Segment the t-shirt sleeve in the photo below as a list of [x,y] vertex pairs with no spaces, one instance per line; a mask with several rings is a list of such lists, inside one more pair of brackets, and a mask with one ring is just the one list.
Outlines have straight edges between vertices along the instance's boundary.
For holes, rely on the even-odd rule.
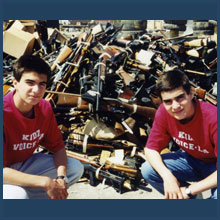
[[171,140],[171,138],[169,134],[168,133],[167,114],[167,113],[163,106],[161,104],[157,111],[155,117],[148,139],[146,145],[147,148],[155,150],[159,152],[167,146]]
[[47,130],[45,134],[43,139],[40,141],[40,145],[47,148],[49,150],[54,153],[65,147],[65,145],[63,141],[61,132],[58,127],[56,119],[51,107],[49,107],[47,116],[49,117],[45,120],[48,120],[49,125]]

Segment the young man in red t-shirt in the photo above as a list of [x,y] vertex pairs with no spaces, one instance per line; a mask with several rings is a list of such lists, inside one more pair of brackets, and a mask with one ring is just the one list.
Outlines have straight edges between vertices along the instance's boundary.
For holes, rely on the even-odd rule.
[[[68,195],[66,188],[76,182],[83,175],[83,165],[77,160],[70,158],[67,159],[65,148],[61,133],[58,128],[56,120],[49,102],[43,99],[47,83],[50,77],[50,68],[48,64],[39,57],[30,55],[25,55],[20,57],[14,66],[14,75],[13,84],[15,89],[7,95],[3,97],[3,199],[24,199],[39,198],[62,199],[66,199]],[[35,153],[35,149],[40,145],[45,147],[54,154]]]
[[[187,75],[176,69],[163,74],[157,81],[156,86],[162,100],[162,103],[159,107],[156,113],[155,118],[145,149],[145,154],[148,160],[142,166],[142,175],[149,183],[161,193],[164,194],[166,199],[184,199],[195,198],[196,194],[200,193],[211,188],[211,198],[217,199],[217,107],[211,104],[201,101],[196,100],[193,96],[193,92]],[[163,149],[168,146],[171,140],[175,142],[183,151],[160,154]]]

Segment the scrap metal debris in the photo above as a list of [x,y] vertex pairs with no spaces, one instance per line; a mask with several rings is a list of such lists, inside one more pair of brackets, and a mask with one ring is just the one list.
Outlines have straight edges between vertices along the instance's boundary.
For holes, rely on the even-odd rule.
[[[23,21],[10,21],[4,30],[3,45],[4,58],[3,63],[3,95],[7,94],[12,89],[12,66],[18,57],[26,53],[31,53],[41,57],[51,65],[52,77],[48,84],[45,99],[51,103],[60,129],[63,135],[63,139],[66,145],[67,155],[81,161],[85,167],[85,175],[90,181],[91,185],[96,185],[97,181],[104,180],[122,193],[125,189],[133,190],[146,187],[147,183],[143,181],[140,172],[140,167],[145,159],[143,150],[154,119],[155,112],[161,102],[155,91],[155,81],[163,72],[177,67],[187,73],[197,98],[201,99],[217,106],[217,43],[208,36],[196,36],[192,34],[169,38],[166,31],[160,30],[154,33],[140,33],[135,39],[127,40],[118,36],[124,26],[116,27],[113,23],[99,24],[91,22],[75,35],[68,38],[57,29],[49,29],[44,21],[30,21],[29,26]],[[34,33],[27,32],[24,27],[31,27],[35,29]],[[176,150],[176,146],[171,142],[168,151]],[[17,45],[21,37],[25,41],[24,45]],[[16,55],[11,48],[18,48]],[[9,41],[11,36],[14,42]]]

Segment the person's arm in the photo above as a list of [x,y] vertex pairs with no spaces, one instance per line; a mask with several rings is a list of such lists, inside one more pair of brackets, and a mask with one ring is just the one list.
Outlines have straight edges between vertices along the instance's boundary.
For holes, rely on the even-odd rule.
[[164,185],[164,191],[165,199],[182,199],[183,197],[180,187],[179,188],[180,185],[177,179],[165,165],[162,160],[160,153],[154,150],[147,148],[145,148],[145,154],[147,159],[151,165],[156,171],[159,174],[163,181]]
[[[66,153],[65,148],[62,148],[62,149],[54,153],[53,158],[54,156],[54,161],[57,171],[57,176],[66,176],[67,164],[67,157]],[[56,182],[61,185],[65,189],[63,193],[63,197],[67,197],[68,195],[67,191],[67,187],[66,183],[64,179],[57,179]]]
[[44,176],[41,176],[33,175],[21,172],[11,168],[5,167],[3,169],[3,184],[8,184],[21,186],[26,187],[45,188],[46,186],[49,182],[49,178]]
[[51,199],[65,199],[67,196],[66,189],[55,181],[48,177],[44,176],[33,175],[24,173],[11,168],[5,167],[3,169],[3,184],[8,184],[21,186],[26,187],[43,188]]
[[[66,199],[68,195],[67,191],[67,187],[65,181],[61,179],[54,179],[54,180],[50,178],[45,176],[33,175],[24,173],[11,168],[5,167],[3,169],[3,184],[8,184],[21,186],[26,187],[43,188],[51,199]],[[65,176],[66,174],[67,160],[65,149],[64,148],[54,153],[54,159],[55,165],[57,169],[57,176]]]
[[[210,189],[217,187],[217,171],[214,172],[210,175],[204,179],[200,181],[193,183],[189,186],[192,195],[195,195]],[[186,199],[190,198],[186,195],[185,190],[186,187],[181,187],[182,192],[185,199]]]
[[66,153],[65,148],[62,148],[62,149],[58,151],[53,154],[54,162],[57,169],[57,176],[66,176],[67,162],[67,157]]

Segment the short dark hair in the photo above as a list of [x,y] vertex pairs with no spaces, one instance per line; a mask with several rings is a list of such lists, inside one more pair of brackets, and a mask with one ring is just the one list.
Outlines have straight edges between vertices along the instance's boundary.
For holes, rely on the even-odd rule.
[[174,90],[182,86],[188,95],[189,94],[191,89],[191,84],[190,84],[188,76],[182,71],[178,69],[175,69],[164,73],[160,76],[156,82],[156,90],[159,96],[161,97],[161,92]]
[[49,81],[51,75],[51,71],[50,67],[43,59],[38,56],[30,55],[24,55],[20,57],[13,66],[13,72],[15,79],[19,82],[24,72],[34,72],[47,75],[47,81]]

